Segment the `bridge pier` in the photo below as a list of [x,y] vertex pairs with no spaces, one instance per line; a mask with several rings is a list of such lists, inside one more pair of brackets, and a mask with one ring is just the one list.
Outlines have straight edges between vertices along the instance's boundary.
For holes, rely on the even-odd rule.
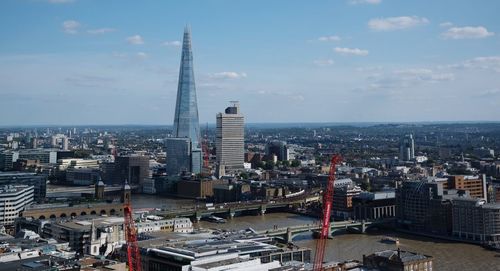
[[363,219],[361,226],[361,233],[365,233],[366,231],[367,226],[366,225],[365,221]]
[[235,215],[236,211],[233,209],[229,209],[228,213],[228,217],[231,219],[233,219]]
[[260,209],[260,214],[263,215],[265,214],[266,210],[266,205],[261,205],[259,211]]
[[195,216],[196,222],[200,222],[201,218],[202,218],[202,214],[199,212],[195,212]]
[[285,235],[285,240],[287,243],[291,243],[292,242],[293,234],[292,236],[292,231],[290,227],[287,227],[286,236]]

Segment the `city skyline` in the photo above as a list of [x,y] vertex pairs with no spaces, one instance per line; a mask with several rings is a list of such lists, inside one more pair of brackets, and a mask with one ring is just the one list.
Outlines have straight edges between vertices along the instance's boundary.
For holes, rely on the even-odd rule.
[[200,121],[213,123],[215,114],[231,100],[239,100],[245,109],[247,123],[285,122],[334,122],[499,121],[498,110],[500,103],[500,60],[497,11],[500,6],[497,2],[472,3],[465,1],[416,1],[411,3],[386,0],[351,0],[328,2],[303,3],[298,1],[252,2],[209,1],[205,2],[186,1],[171,3],[139,4],[128,1],[110,2],[67,0],[9,1],[0,3],[0,33],[5,38],[0,47],[0,114],[10,117],[0,119],[0,126],[30,125],[145,124],[170,125],[174,113],[182,29],[188,22],[195,34],[193,45],[196,55],[195,77],[198,81],[198,101]]

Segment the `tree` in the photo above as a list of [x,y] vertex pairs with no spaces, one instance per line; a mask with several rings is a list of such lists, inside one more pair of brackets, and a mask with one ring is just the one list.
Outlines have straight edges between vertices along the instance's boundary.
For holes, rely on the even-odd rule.
[[240,175],[241,179],[246,180],[250,177],[249,176],[247,172],[241,172]]
[[275,169],[274,168],[275,166],[275,162],[273,161],[266,161],[265,166],[264,164],[264,169],[269,170]]
[[293,160],[291,163],[291,167],[297,167],[301,165],[301,162],[298,160]]

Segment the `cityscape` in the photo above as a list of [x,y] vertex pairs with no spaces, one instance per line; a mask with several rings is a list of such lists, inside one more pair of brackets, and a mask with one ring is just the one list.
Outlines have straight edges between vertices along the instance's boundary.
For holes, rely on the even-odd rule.
[[69,270],[168,271],[348,271],[500,270],[500,57],[498,33],[500,3],[495,2],[356,0],[322,1],[186,1],[8,0],[0,3],[0,33],[6,38],[0,45],[0,266],[0,270],[39,271]]

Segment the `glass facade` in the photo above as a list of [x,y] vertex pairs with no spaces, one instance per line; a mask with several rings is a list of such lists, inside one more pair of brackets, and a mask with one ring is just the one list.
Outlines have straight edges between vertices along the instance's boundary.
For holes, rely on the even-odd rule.
[[181,64],[180,68],[178,86],[176,106],[174,120],[174,137],[187,137],[191,139],[193,149],[200,149],[200,133],[198,112],[194,74],[193,67],[193,58],[191,46],[191,36],[189,28],[186,28],[184,33],[182,53]]
[[[194,173],[201,173],[201,139],[199,123],[194,73],[193,68],[193,58],[191,44],[191,34],[190,30],[187,26],[184,32],[182,52],[179,75],[176,105],[174,118],[173,131],[173,137],[178,138],[188,138],[191,144],[189,153],[187,157],[172,157],[179,155],[186,155],[183,153],[167,153],[167,156],[176,161],[182,161],[179,165],[184,166],[184,161],[191,161],[187,171]],[[181,167],[174,170],[174,165],[166,166],[171,169],[170,174],[177,172],[182,171]]]

